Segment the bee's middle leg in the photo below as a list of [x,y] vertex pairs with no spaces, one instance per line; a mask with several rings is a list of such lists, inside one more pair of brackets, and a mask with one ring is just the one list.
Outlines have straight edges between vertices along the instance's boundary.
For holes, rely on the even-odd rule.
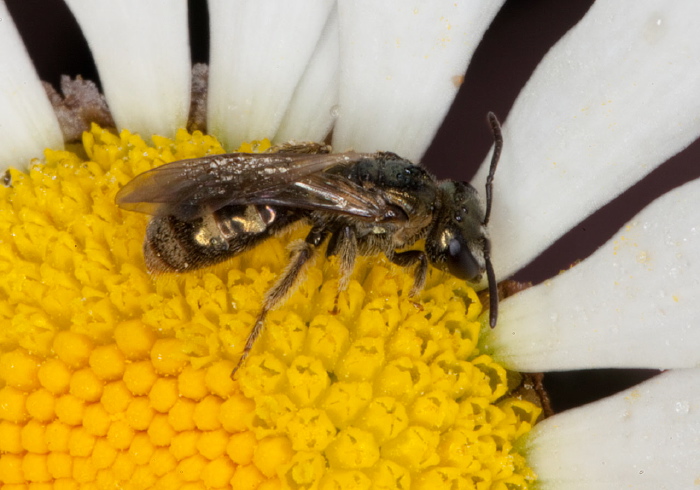
[[242,366],[249,355],[255,342],[262,332],[264,322],[268,312],[277,306],[290,294],[295,290],[303,276],[305,270],[314,258],[318,246],[323,243],[328,234],[327,229],[320,227],[313,227],[304,241],[294,242],[291,246],[291,260],[276,282],[266,293],[263,302],[262,309],[251,332],[248,337],[242,354],[230,377],[234,377],[238,369]]
[[340,272],[340,276],[338,290],[342,291],[346,290],[349,284],[350,278],[354,268],[358,249],[357,238],[355,234],[350,227],[344,227],[333,234],[329,242],[326,254],[328,257],[336,255],[339,256],[340,262],[339,266]]
[[427,275],[428,263],[427,255],[423,251],[417,250],[408,250],[410,251],[398,252],[393,253],[389,258],[392,263],[404,267],[409,267],[417,263],[414,274],[414,282],[409,295],[414,296],[420,292],[424,287]]
[[334,302],[334,306],[330,313],[334,314],[339,313],[339,296],[341,291],[345,291],[349,284],[351,275],[354,269],[358,246],[357,245],[357,237],[348,226],[334,232],[329,242],[326,253],[327,257],[338,255],[340,260],[339,267],[340,278]]

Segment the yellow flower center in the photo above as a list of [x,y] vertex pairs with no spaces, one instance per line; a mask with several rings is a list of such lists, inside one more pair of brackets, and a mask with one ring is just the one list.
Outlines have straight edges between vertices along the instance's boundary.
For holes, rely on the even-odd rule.
[[[281,308],[269,313],[262,336],[235,381],[229,377],[258,313],[263,295],[286,264],[288,236],[276,238],[221,265],[189,274],[150,276],[143,265],[142,243],[148,217],[118,209],[114,203],[115,192],[134,176],[164,162],[224,152],[214,138],[181,130],[174,140],[153,136],[154,147],[126,131],[117,136],[96,126],[83,137],[85,159],[70,151],[46,151],[46,164],[34,164],[27,173],[11,169],[9,186],[0,188],[0,484],[6,489],[45,484],[60,488],[166,488],[313,489],[529,488],[535,477],[513,445],[532,425],[541,411],[529,402],[507,397],[506,371],[478,349],[481,306],[474,291],[448,274],[431,269],[424,292],[414,299],[408,295],[414,277],[380,257],[360,257],[347,291],[337,294],[338,270],[332,259],[319,258],[300,287]],[[264,150],[270,143],[262,142],[238,151]]]

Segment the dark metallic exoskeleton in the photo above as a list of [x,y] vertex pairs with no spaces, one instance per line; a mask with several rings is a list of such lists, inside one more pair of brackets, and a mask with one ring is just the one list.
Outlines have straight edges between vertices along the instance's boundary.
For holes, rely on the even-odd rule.
[[[495,327],[497,316],[496,282],[490,259],[490,244],[486,228],[490,214],[492,181],[502,146],[500,127],[495,115],[488,113],[495,143],[486,189],[486,210],[482,208],[477,192],[466,182],[438,181],[422,167],[391,153],[329,153],[329,148],[319,145],[283,145],[273,153],[253,154],[233,153],[172,162],[139,175],[118,192],[116,200],[121,208],[152,214],[144,246],[146,266],[152,272],[184,272],[221,262],[251,248],[301,220],[312,226],[305,239],[292,244],[290,263],[265,296],[260,314],[247,341],[239,366],[245,359],[261,331],[267,312],[279,304],[294,290],[318,248],[327,241],[326,255],[338,255],[341,272],[340,289],[346,289],[356,256],[383,253],[395,264],[416,269],[412,295],[422,290],[429,263],[469,282],[478,282],[487,274],[490,296],[490,325]],[[396,251],[410,246],[425,238],[425,250]]]

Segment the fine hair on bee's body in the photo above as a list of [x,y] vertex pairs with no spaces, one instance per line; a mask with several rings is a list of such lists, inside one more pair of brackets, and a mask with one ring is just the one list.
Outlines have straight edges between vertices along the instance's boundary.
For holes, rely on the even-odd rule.
[[[267,314],[295,290],[321,245],[327,242],[326,256],[338,256],[340,271],[339,290],[347,288],[356,257],[384,253],[393,264],[414,268],[413,296],[423,288],[429,264],[475,284],[487,275],[490,297],[490,324],[494,328],[497,318],[496,279],[490,259],[490,245],[487,229],[491,206],[492,184],[502,145],[500,126],[494,114],[488,114],[495,141],[486,189],[486,209],[482,208],[477,191],[468,183],[449,180],[439,181],[420,166],[389,152],[332,154],[327,146],[311,143],[288,143],[261,154],[233,153],[172,162],[139,175],[118,192],[116,200],[122,208],[151,214],[144,244],[145,263],[151,272],[185,272],[222,262],[299,223],[312,226],[305,238],[290,244],[290,261],[273,286],[266,292],[260,313],[248,338],[236,370],[243,364],[261,331]],[[425,238],[425,250],[396,251],[411,246]]]

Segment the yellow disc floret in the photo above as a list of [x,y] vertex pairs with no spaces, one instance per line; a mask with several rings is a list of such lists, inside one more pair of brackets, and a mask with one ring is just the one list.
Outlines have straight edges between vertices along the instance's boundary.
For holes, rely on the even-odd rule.
[[[528,402],[507,397],[506,371],[478,349],[481,306],[473,290],[450,275],[431,269],[423,293],[409,297],[413,276],[382,257],[360,257],[347,290],[339,293],[337,261],[320,257],[287,303],[267,315],[264,331],[235,381],[230,376],[260,307],[263,296],[287,262],[286,244],[305,230],[277,237],[223,264],[187,274],[151,276],[144,267],[142,247],[148,216],[121,210],[114,204],[115,193],[135,175],[166,162],[224,152],[213,137],[179,130],[174,140],[153,136],[153,146],[126,131],[117,135],[95,126],[83,138],[84,159],[72,152],[46,150],[46,163],[34,163],[27,172],[9,170],[9,185],[0,189],[0,488],[122,488],[351,489],[530,488],[534,479],[515,443],[539,417],[539,409]],[[267,141],[250,144],[239,151],[265,151]]]

